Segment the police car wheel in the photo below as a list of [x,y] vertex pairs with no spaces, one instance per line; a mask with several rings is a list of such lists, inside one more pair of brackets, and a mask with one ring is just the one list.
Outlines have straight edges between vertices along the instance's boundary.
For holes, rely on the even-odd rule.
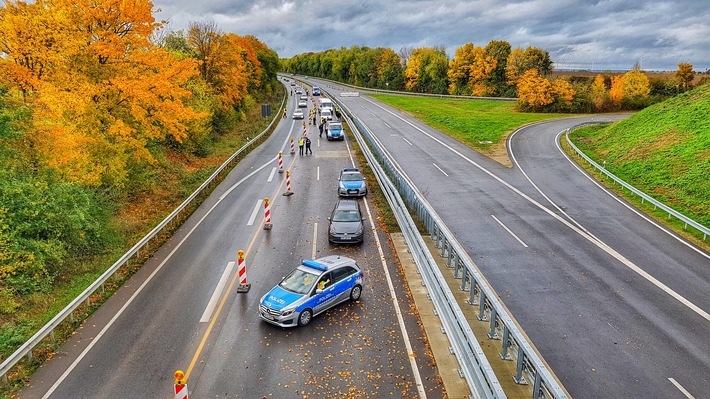
[[309,309],[305,309],[299,314],[298,321],[298,325],[301,326],[305,326],[310,323],[310,322],[312,318],[312,311]]
[[357,285],[351,290],[351,292],[350,297],[352,301],[357,301],[359,300],[361,296],[362,290],[361,286]]

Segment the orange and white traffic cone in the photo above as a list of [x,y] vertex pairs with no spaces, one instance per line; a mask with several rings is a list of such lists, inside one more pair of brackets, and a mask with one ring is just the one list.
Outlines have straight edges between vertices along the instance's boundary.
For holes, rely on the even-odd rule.
[[280,151],[279,150],[278,155],[279,173],[283,173],[284,171],[282,155],[282,152]]
[[287,190],[281,195],[285,196],[289,196],[294,194],[295,193],[291,191],[290,174],[290,170],[286,171],[286,184]]
[[264,230],[271,230],[273,226],[271,222],[271,217],[270,210],[269,199],[268,197],[264,199],[264,207],[265,217]]
[[238,250],[238,269],[239,285],[237,288],[237,293],[245,293],[249,291],[251,284],[247,284],[247,279],[245,259],[245,255],[243,250]]

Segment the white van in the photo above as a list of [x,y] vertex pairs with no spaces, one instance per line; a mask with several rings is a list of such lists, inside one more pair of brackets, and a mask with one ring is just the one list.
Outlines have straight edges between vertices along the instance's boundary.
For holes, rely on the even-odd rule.
[[320,106],[321,112],[325,109],[327,108],[331,110],[331,113],[334,109],[333,101],[328,98],[320,98]]

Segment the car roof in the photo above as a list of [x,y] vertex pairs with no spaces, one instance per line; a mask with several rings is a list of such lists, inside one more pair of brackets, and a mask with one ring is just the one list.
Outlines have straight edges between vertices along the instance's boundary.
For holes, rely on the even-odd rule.
[[358,200],[350,199],[339,199],[336,205],[336,208],[342,210],[354,210],[359,209],[359,205],[357,201]]
[[351,258],[339,255],[332,255],[313,260],[302,260],[302,266],[322,272],[328,271],[344,265],[348,265],[357,267],[355,260]]

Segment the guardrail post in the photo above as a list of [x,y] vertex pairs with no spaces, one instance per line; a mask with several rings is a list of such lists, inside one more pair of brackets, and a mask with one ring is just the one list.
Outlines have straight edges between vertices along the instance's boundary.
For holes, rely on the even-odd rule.
[[513,378],[516,383],[522,385],[527,385],[527,382],[523,375],[524,359],[524,353],[522,348],[518,347],[517,354],[517,360],[516,373]]
[[535,398],[539,398],[540,396],[541,381],[541,377],[540,373],[536,371],[535,376],[533,390],[533,397]]
[[461,291],[466,291],[467,283],[467,282],[471,280],[471,276],[467,269],[465,271],[462,276],[462,279],[460,287],[459,287]]
[[485,292],[481,290],[480,294],[479,305],[479,313],[477,317],[479,321],[486,321],[485,308],[485,301],[486,297]]
[[448,255],[447,263],[446,264],[447,268],[453,268],[452,263],[452,261],[455,262],[457,261],[456,256],[456,255],[450,248]]
[[441,248],[440,257],[445,257],[446,255],[447,247],[449,243],[448,242],[444,236],[442,239],[442,243]]
[[497,334],[496,330],[497,318],[497,312],[495,308],[496,307],[492,307],[490,312],[490,326],[488,334],[487,334],[490,339],[498,339],[501,337]]
[[456,279],[460,278],[460,272],[464,269],[464,265],[462,260],[460,259],[458,255],[456,255],[456,262],[454,266],[454,278]]
[[508,350],[510,346],[509,337],[510,339],[510,332],[507,326],[504,326],[503,336],[502,341],[502,347],[501,351],[499,355],[502,360],[512,360],[512,356],[508,353]]
[[468,298],[468,303],[472,305],[478,305],[479,303],[477,300],[477,296],[479,291],[476,284],[475,280],[472,280],[471,284],[470,295],[469,300]]

